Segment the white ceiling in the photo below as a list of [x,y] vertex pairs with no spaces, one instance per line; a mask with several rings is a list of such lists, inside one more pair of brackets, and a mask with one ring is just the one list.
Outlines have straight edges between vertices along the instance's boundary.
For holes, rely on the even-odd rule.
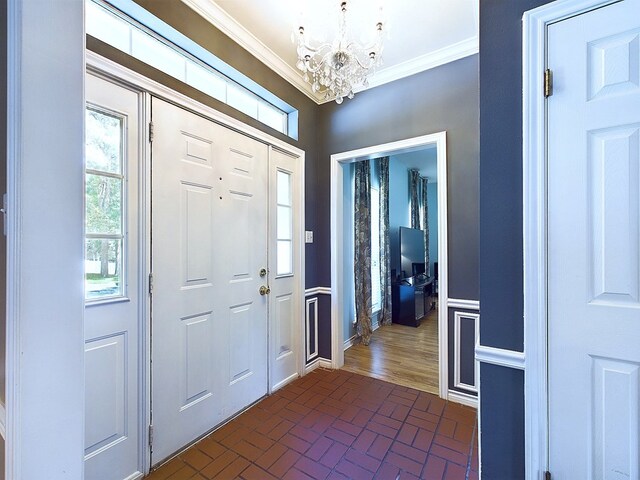
[[[352,16],[354,29],[369,31],[373,30],[378,14],[378,4],[383,6],[383,18],[387,34],[384,45],[383,65],[370,81],[370,88],[476,53],[478,49],[478,0],[349,0],[348,8]],[[312,93],[310,85],[303,81],[301,74],[295,67],[297,52],[290,36],[304,17],[308,35],[315,37],[325,34],[330,37],[336,29],[340,0],[181,0],[318,103],[322,103],[323,95]]]

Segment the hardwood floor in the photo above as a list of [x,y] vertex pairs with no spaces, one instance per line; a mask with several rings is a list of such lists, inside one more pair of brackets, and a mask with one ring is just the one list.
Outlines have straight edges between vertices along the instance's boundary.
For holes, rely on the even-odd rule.
[[418,328],[393,324],[381,327],[374,332],[369,346],[358,344],[351,347],[345,351],[344,357],[345,361],[343,369],[352,372],[438,395],[439,391],[438,338],[438,320],[437,309],[433,309],[422,321]]

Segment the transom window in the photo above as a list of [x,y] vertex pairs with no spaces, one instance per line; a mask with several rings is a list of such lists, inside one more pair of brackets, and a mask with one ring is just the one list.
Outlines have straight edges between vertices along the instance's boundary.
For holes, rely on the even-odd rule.
[[[106,43],[236,109],[272,128],[293,138],[297,138],[297,111],[289,106],[269,92],[263,92],[261,96],[216,70],[206,63],[205,59],[195,56],[192,52],[181,48],[150,29],[99,1],[93,0],[86,0],[86,30],[88,34]],[[176,33],[172,28],[153,17],[153,25],[161,26],[164,31]],[[204,50],[193,42],[183,39],[183,45],[193,45],[193,51],[201,52]],[[280,108],[264,98],[269,98],[274,102],[286,105],[287,109]],[[204,56],[213,56],[207,51]],[[152,16],[146,12],[148,17]]]
[[123,249],[125,240],[124,225],[125,182],[124,135],[126,131],[126,117],[90,106],[86,110],[85,225],[85,300],[92,301],[125,296],[123,277]]

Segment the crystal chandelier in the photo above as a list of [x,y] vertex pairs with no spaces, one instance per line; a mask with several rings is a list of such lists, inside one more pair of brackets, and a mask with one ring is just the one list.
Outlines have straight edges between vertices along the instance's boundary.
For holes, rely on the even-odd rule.
[[365,89],[368,85],[368,78],[382,62],[382,41],[383,21],[378,21],[375,26],[375,36],[372,44],[364,45],[355,40],[347,24],[347,1],[340,1],[341,8],[338,36],[333,42],[327,42],[314,46],[305,36],[305,27],[301,25],[295,35],[294,40],[297,44],[297,68],[303,72],[305,81],[310,82],[314,93],[324,92],[326,100],[334,99],[339,105],[345,97],[354,98],[354,88],[361,85]]

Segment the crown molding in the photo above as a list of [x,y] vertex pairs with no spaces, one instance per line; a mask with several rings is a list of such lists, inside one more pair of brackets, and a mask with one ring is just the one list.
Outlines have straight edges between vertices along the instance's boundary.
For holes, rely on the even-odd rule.
[[207,0],[182,0],[182,2],[211,23],[217,28],[271,69],[282,77],[316,103],[320,103],[324,96],[314,94],[311,89],[311,85],[305,82],[297,70],[292,67],[228,14],[214,2]]
[[[182,0],[182,2],[211,23],[238,44],[316,103],[321,104],[333,101],[325,99],[323,94],[318,94],[313,92],[309,83],[304,81],[300,73],[270,49],[213,1],[209,0]],[[356,93],[378,86],[478,53],[479,49],[478,35],[396,65],[377,71],[370,79],[368,88],[355,89]]]
[[369,81],[369,88],[371,88],[403,78],[433,68],[461,59],[479,52],[479,44],[478,37],[475,36],[435,51],[428,53],[391,67],[380,70],[373,75]]

